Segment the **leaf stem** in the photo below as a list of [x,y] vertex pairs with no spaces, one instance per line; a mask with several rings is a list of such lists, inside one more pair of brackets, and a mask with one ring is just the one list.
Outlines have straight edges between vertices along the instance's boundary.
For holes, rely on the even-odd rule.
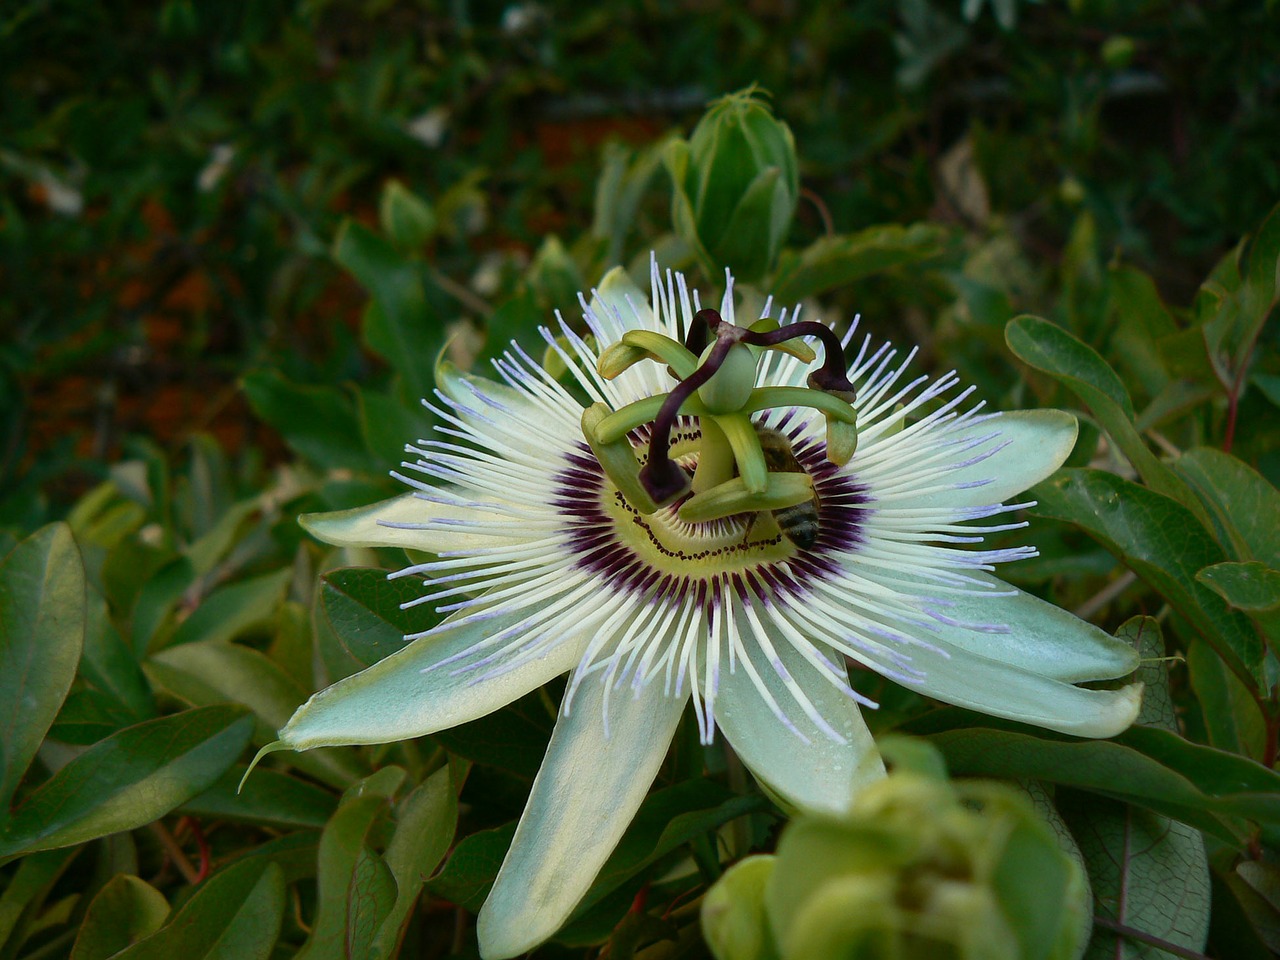
[[196,885],[201,880],[200,875],[186,856],[181,847],[161,821],[157,820],[148,825],[149,830],[155,835],[160,844],[175,866],[189,884]]
[[1238,384],[1233,384],[1228,396],[1228,415],[1223,444],[1223,452],[1230,453],[1232,449],[1238,411],[1239,395]]
[[1186,960],[1211,960],[1207,955],[1178,945],[1162,939],[1146,932],[1129,926],[1109,918],[1095,915],[1094,920],[1094,925],[1111,931],[1124,938],[1149,945]]
[[1269,769],[1274,769],[1280,749],[1280,718],[1275,709],[1275,703],[1260,702],[1266,721],[1266,734],[1262,762]]

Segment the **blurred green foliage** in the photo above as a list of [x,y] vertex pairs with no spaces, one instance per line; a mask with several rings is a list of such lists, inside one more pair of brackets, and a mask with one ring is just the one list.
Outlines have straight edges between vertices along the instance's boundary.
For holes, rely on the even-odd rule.
[[[1280,354],[1274,317],[1280,256],[1280,11],[1273,2],[1171,0],[758,2],[735,8],[668,2],[553,4],[306,2],[116,4],[15,1],[0,14],[0,688],[6,708],[0,776],[0,958],[75,957],[264,956],[475,956],[461,908],[477,905],[492,878],[555,718],[555,688],[423,742],[273,757],[235,794],[247,760],[311,692],[381,658],[433,616],[368,567],[404,567],[404,551],[324,551],[295,525],[297,513],[361,505],[398,490],[386,474],[407,442],[431,430],[432,371],[442,349],[463,368],[501,354],[510,340],[541,351],[537,330],[617,262],[643,273],[650,250],[710,291],[723,281],[714,260],[674,218],[670,160],[713,99],[755,83],[794,135],[799,159],[795,216],[740,295],[810,302],[838,326],[860,310],[878,335],[919,345],[924,369],[954,369],[996,408],[1060,406],[1081,414],[1081,440],[1068,468],[1035,490],[1037,522],[1009,538],[1041,549],[1007,575],[1143,646],[1151,715],[1116,741],[1083,743],[930,705],[873,677],[877,732],[900,726],[935,743],[954,773],[1044,781],[1088,864],[1101,923],[1088,956],[1140,956],[1116,924],[1195,950],[1205,920],[1204,859],[1213,867],[1212,954],[1248,960],[1279,950],[1276,649],[1280,639]],[[682,734],[662,779],[585,907],[542,957],[573,956],[608,940],[613,957],[704,957],[695,912],[723,854],[770,848],[778,813],[733,777],[731,761]],[[1169,874],[1183,881],[1172,916],[1157,905]],[[1135,875],[1147,901],[1118,896]]]
[[[1009,289],[1009,309],[1049,313],[1060,285],[1053,273],[1064,256],[1105,264],[1116,254],[1148,271],[1171,302],[1185,303],[1208,268],[1280,195],[1277,164],[1280,27],[1268,3],[1134,0],[1061,4],[879,2],[799,4],[775,0],[715,12],[679,3],[621,3],[589,8],[543,4],[286,2],[227,5],[171,0],[160,6],[15,2],[0,22],[0,268],[8,279],[0,307],[1,515],[28,527],[101,474],[100,462],[134,433],[162,434],[171,450],[196,426],[259,439],[242,407],[220,389],[263,362],[297,383],[375,382],[384,369],[354,344],[349,320],[359,301],[329,255],[330,239],[345,214],[372,224],[382,186],[394,177],[428,204],[423,291],[435,325],[491,317],[515,292],[527,306],[573,308],[572,294],[612,262],[653,245],[667,218],[669,188],[648,143],[692,123],[708,99],[755,82],[768,91],[800,143],[804,189],[793,238],[927,219],[956,225],[974,244],[986,240]],[[880,317],[934,316],[956,297],[949,283],[893,288],[880,283],[838,290],[831,307]],[[575,250],[576,270],[526,271],[549,238],[593,221],[590,249]],[[163,389],[195,384],[212,399],[187,403],[187,424],[169,423],[162,410],[182,403]],[[1070,299],[1084,309],[1103,302],[1083,273]],[[593,189],[602,145],[609,178],[607,206]]]

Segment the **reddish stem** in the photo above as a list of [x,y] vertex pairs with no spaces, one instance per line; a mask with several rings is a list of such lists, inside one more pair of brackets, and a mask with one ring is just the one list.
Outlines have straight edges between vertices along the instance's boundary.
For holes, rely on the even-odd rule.
[[1280,718],[1273,713],[1269,713],[1264,709],[1264,713],[1267,717],[1266,728],[1266,734],[1263,757],[1263,764],[1270,769],[1275,767],[1278,753],[1280,755]]
[[193,838],[197,845],[199,856],[199,863],[195,883],[203,881],[210,874],[211,860],[210,847],[197,820],[189,816],[183,818],[183,822],[190,830]]
[[1228,396],[1228,416],[1223,444],[1223,452],[1230,453],[1232,448],[1237,418],[1239,399],[1238,383],[1234,385]]
[[629,912],[635,914],[643,913],[646,908],[650,889],[649,883],[646,882],[635,895]]

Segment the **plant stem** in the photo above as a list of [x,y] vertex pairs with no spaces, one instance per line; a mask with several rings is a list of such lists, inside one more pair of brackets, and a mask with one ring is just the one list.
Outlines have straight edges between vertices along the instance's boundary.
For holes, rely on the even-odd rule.
[[1161,950],[1186,960],[1211,960],[1207,955],[1172,943],[1150,934],[1108,918],[1094,915],[1094,925],[1111,931],[1127,939],[1157,947]]

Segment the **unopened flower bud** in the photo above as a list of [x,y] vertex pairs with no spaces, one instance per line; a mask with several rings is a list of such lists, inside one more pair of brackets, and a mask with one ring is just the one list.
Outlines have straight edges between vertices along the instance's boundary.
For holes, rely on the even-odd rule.
[[[730,870],[707,896],[703,928],[717,960],[752,960],[772,956],[787,960],[837,956],[865,960],[924,960],[944,956],[964,960],[1072,960],[1082,954],[1089,932],[1081,922],[1089,906],[1089,888],[1081,867],[1024,795],[1011,786],[990,782],[957,782],[904,770],[863,789],[845,817],[801,816],[784,831],[775,857],[754,859],[743,877]],[[762,948],[756,937],[769,938]]]
[[675,141],[664,158],[673,181],[673,217],[677,232],[696,252],[711,276],[728,267],[743,280],[756,281],[771,269],[788,232],[797,204],[799,189],[794,139],[788,126],[775,118],[767,105],[750,89],[727,96],[712,104],[687,141]]

